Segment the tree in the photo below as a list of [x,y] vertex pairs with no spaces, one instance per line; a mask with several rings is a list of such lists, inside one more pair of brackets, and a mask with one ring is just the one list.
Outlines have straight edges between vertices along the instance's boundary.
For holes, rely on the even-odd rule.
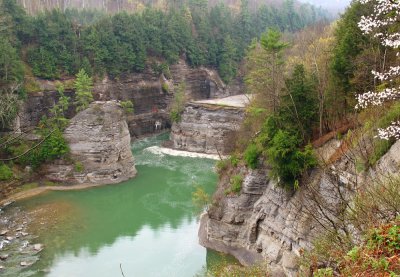
[[237,65],[235,60],[236,56],[236,49],[233,41],[229,35],[228,35],[224,38],[221,51],[219,59],[219,72],[221,77],[223,81],[227,83],[233,78],[236,76],[236,69]]
[[7,85],[11,83],[18,83],[22,81],[24,72],[23,71],[23,67],[16,50],[6,38],[0,36],[0,86]]
[[[393,49],[398,57],[400,53],[399,49],[400,45],[400,12],[400,5],[399,1],[387,0],[359,0],[363,4],[372,3],[374,11],[371,15],[362,16],[358,24],[361,31],[365,34],[370,34],[374,33],[374,37],[380,40],[381,45],[389,49]],[[400,76],[400,66],[398,65],[390,65],[388,69],[382,72],[372,71],[372,73],[377,80],[381,82],[383,89],[378,88],[373,91],[368,91],[357,96],[358,103],[356,108],[366,108],[371,105],[374,106],[381,106],[385,101],[396,100],[400,98],[400,86],[397,84]],[[388,140],[391,138],[400,139],[400,120],[392,122],[391,126],[384,129],[378,129],[378,136],[383,139]]]
[[76,100],[75,105],[76,103],[76,109],[78,112],[86,109],[93,100],[92,90],[93,88],[93,83],[92,78],[88,76],[84,69],[81,69],[76,76],[76,81],[75,79],[74,87],[76,90]]
[[317,106],[316,95],[317,95],[315,81],[307,76],[303,65],[296,65],[291,77],[286,79],[285,82],[287,94],[283,97],[281,106],[279,109],[279,114],[282,122],[281,125],[287,128],[291,125],[294,130],[298,130],[304,142],[311,138],[312,134],[312,129],[316,120],[317,110],[318,110]]
[[17,115],[18,109],[18,97],[15,93],[4,91],[0,93],[1,100],[0,103],[0,128],[4,128],[9,126]]
[[288,45],[281,41],[281,35],[279,31],[275,30],[268,30],[261,35],[260,43],[253,42],[247,57],[247,64],[248,72],[245,79],[249,92],[257,95],[257,102],[259,107],[265,108],[270,112],[274,113],[278,110],[280,97],[283,85],[283,71],[284,73],[283,51]]

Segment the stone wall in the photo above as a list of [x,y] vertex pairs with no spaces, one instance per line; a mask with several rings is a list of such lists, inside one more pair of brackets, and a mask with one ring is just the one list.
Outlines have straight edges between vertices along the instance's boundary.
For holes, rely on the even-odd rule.
[[[363,174],[357,174],[353,163],[345,157],[337,163],[323,170],[319,169],[312,172],[307,181],[299,190],[292,192],[278,186],[275,181],[269,179],[268,169],[252,170],[240,168],[223,176],[214,197],[214,203],[208,211],[201,217],[199,233],[200,244],[206,247],[234,255],[242,263],[247,265],[266,260],[273,276],[297,276],[298,268],[297,259],[303,249],[310,249],[313,238],[322,231],[316,219],[325,220],[336,212],[341,198],[351,199],[354,195],[358,185],[368,183],[369,177],[373,176],[399,173],[400,165],[400,142],[397,142],[390,150],[378,163],[376,167]],[[229,184],[229,174],[242,174],[244,178],[241,192],[238,196],[234,195],[225,195],[225,191]],[[319,209],[311,198],[317,193],[319,203],[327,204]]]

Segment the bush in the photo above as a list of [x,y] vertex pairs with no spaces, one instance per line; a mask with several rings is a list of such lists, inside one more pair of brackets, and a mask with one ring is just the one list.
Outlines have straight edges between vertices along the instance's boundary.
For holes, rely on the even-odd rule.
[[76,172],[80,173],[84,171],[84,167],[82,163],[78,161],[77,163],[76,161],[74,168]]
[[210,197],[208,193],[200,186],[197,186],[195,191],[192,194],[192,201],[196,208],[200,209],[198,210],[203,210],[205,206],[207,208],[210,203]]
[[0,165],[0,181],[6,181],[12,179],[14,175],[13,174],[12,170],[5,164],[1,164],[3,165]]
[[388,152],[388,151],[394,143],[394,141],[392,140],[386,140],[378,139],[380,140],[376,140],[373,147],[373,150],[368,159],[369,165],[374,166],[379,159]]
[[267,155],[268,161],[271,166],[271,173],[274,178],[279,179],[285,184],[293,186],[298,182],[298,178],[309,169],[317,165],[317,161],[314,155],[312,147],[308,144],[303,151],[299,148],[301,141],[299,137],[286,131],[279,130],[273,138],[267,151]]
[[246,150],[245,151],[244,156],[244,160],[245,160],[247,165],[252,169],[254,169],[256,168],[258,164],[258,160],[260,153],[256,144],[252,143],[248,145]]
[[130,113],[134,113],[134,106],[132,102],[133,101],[128,100],[126,101],[121,101],[120,104],[126,114]]
[[162,91],[166,93],[169,93],[169,88],[168,83],[164,82],[162,85]]
[[[49,135],[47,130],[42,135],[44,137],[48,136],[44,142],[38,147],[30,151],[22,157],[18,159],[18,162],[24,165],[29,165],[34,168],[38,168],[42,164],[47,161],[50,161],[65,156],[69,151],[68,146],[60,130],[55,128],[55,131]],[[13,148],[14,155],[20,155],[33,146],[29,145],[23,143],[18,146]]]
[[172,122],[179,122],[181,119],[181,115],[184,109],[186,101],[185,90],[186,86],[185,83],[182,83],[178,85],[174,95],[174,99],[172,105],[170,115]]
[[243,176],[239,175],[235,175],[230,178],[230,188],[225,191],[226,194],[235,193],[237,194],[240,193],[242,186],[243,180]]
[[382,225],[378,228],[374,228],[370,230],[362,246],[356,246],[352,249],[351,249],[340,263],[341,267],[341,272],[346,276],[399,276],[400,272],[399,260],[400,258],[400,220],[397,220],[388,224]]
[[223,172],[227,169],[228,169],[229,165],[229,160],[225,159],[223,160],[218,160],[216,163],[216,169],[217,173],[221,174]]
[[229,160],[231,164],[233,167],[237,167],[240,161],[239,157],[235,154],[232,154]]

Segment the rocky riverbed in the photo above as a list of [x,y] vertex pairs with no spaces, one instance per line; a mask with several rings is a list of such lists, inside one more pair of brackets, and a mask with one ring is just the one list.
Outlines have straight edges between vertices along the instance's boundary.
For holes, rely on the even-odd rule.
[[30,225],[32,222],[32,217],[25,211],[24,211],[19,207],[14,206],[13,203],[8,203],[2,206],[0,213],[0,271],[3,276],[20,276],[20,272],[24,270],[35,263],[39,260],[39,254],[43,249],[43,245],[36,242],[36,236],[28,230]]

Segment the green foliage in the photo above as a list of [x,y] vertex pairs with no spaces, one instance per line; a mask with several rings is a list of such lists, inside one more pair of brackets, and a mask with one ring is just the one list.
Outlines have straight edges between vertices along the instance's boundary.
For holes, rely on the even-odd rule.
[[[13,47],[26,49],[26,59],[36,77],[55,79],[63,76],[76,74],[82,68],[91,76],[102,76],[106,74],[113,79],[127,73],[144,71],[147,61],[154,57],[162,61],[166,66],[175,63],[183,56],[191,66],[208,66],[217,68],[226,82],[236,75],[237,63],[243,58],[247,46],[253,37],[259,37],[266,27],[272,27],[284,31],[296,31],[327,17],[323,11],[307,4],[273,6],[262,5],[257,9],[252,9],[247,1],[243,1],[239,13],[221,4],[204,9],[195,1],[188,1],[184,6],[162,11],[157,8],[146,7],[142,12],[130,14],[123,12],[108,16],[99,12],[70,10],[63,12],[57,9],[30,16],[12,0],[3,0],[0,9],[0,17],[5,28],[0,29],[0,36],[8,37]],[[162,70],[166,78],[170,78],[170,72]]]
[[303,65],[295,65],[294,70],[291,77],[286,79],[286,89],[288,94],[283,97],[283,102],[279,109],[279,113],[281,124],[287,129],[293,128],[300,131],[300,133],[304,141],[306,141],[312,136],[312,127],[315,125],[317,112],[318,108],[316,98],[316,84],[307,76]]
[[364,244],[360,246],[356,246],[348,252],[341,264],[341,272],[347,276],[354,276],[358,275],[361,276],[367,273],[376,276],[396,276],[400,273],[400,269],[398,265],[398,259],[400,256],[400,228],[399,221],[397,220],[370,230],[367,236]]
[[134,113],[134,106],[132,102],[133,101],[128,100],[126,101],[121,101],[120,103],[123,109],[126,114],[130,114]]
[[49,110],[52,114],[51,118],[47,119],[47,122],[42,122],[42,123],[51,127],[60,128],[58,129],[63,130],[67,127],[68,123],[68,119],[65,118],[66,111],[68,110],[70,98],[63,94],[65,89],[63,84],[57,82],[56,87],[59,95],[58,102]]
[[223,45],[221,50],[218,68],[219,68],[219,73],[223,81],[227,83],[233,78],[236,76],[237,64],[235,60],[237,57],[236,49],[234,45],[234,43],[230,36],[229,35],[225,37],[223,41]]
[[[400,180],[397,176],[393,178],[386,178],[383,180],[375,179],[373,183],[364,186],[351,201],[351,207],[342,211],[337,217],[336,227],[331,226],[327,226],[326,232],[322,233],[320,237],[313,242],[313,250],[305,252],[302,258],[302,263],[305,268],[315,270],[318,264],[329,262],[336,270],[339,270],[340,276],[397,276],[400,273],[397,260],[400,254],[400,224],[397,212],[400,208]],[[326,205],[318,201],[318,205]],[[389,275],[393,272],[397,275]],[[362,238],[360,242],[360,234]],[[339,225],[343,226],[338,228]]]
[[260,152],[256,144],[254,143],[250,143],[247,147],[244,153],[244,160],[245,160],[247,165],[252,169],[253,169],[257,168],[259,155],[260,155]]
[[76,88],[76,94],[75,92],[76,98],[76,108],[78,112],[86,109],[93,100],[92,90],[93,88],[93,83],[92,78],[87,75],[85,71],[86,70],[81,69],[76,76],[76,79],[74,85],[75,90]]
[[11,125],[13,121],[17,115],[18,111],[18,96],[14,93],[0,90],[0,95],[1,99],[0,104],[0,128],[5,128]]
[[230,187],[225,192],[225,194],[236,193],[234,194],[239,194],[242,188],[243,178],[243,176],[241,175],[235,175],[230,178]]
[[[30,165],[35,169],[45,162],[51,161],[58,158],[61,158],[66,155],[69,151],[68,145],[63,136],[61,131],[57,127],[51,132],[47,129],[44,130],[42,135],[45,139],[42,144],[27,153],[18,159],[18,162],[24,165]],[[32,145],[23,143],[18,146],[12,148],[12,151],[15,156],[19,156],[32,147]]]
[[164,82],[163,84],[162,82],[162,90],[164,93],[168,93],[169,91],[169,87],[168,83]]
[[333,269],[328,267],[329,268],[326,268],[318,269],[313,276],[316,277],[332,277],[334,276],[333,271]]
[[171,109],[170,113],[170,117],[173,123],[174,122],[179,122],[181,119],[181,115],[184,109],[186,101],[185,91],[186,87],[185,83],[180,83],[177,87],[175,92],[174,94],[174,98]]
[[22,63],[15,48],[12,45],[7,38],[0,35],[0,88],[5,85],[13,83],[19,83],[23,80],[24,72]]
[[217,161],[215,166],[216,168],[216,170],[220,175],[228,169],[230,161],[227,159],[222,159],[224,160],[219,160]]
[[5,164],[0,164],[0,181],[7,181],[13,178],[14,175],[12,170]]
[[292,185],[293,186],[298,178],[309,169],[317,165],[317,161],[314,155],[312,147],[308,145],[302,150],[300,149],[301,141],[298,136],[285,131],[279,130],[272,139],[267,150],[266,150],[268,162],[271,167],[271,173],[273,177],[280,179],[283,183]]
[[76,172],[81,173],[84,171],[84,166],[81,162],[77,161],[76,163],[75,161],[74,169]]
[[197,208],[201,210],[208,206],[210,203],[210,197],[201,186],[197,186],[195,191],[192,194],[192,201]]
[[240,161],[239,157],[235,154],[235,153],[231,155],[229,159],[230,162],[233,167],[237,167]]
[[369,157],[368,156],[368,161],[370,166],[374,166],[380,159],[382,157],[386,154],[394,143],[394,141],[392,140],[382,140],[380,139],[375,141],[373,146],[373,150]]

